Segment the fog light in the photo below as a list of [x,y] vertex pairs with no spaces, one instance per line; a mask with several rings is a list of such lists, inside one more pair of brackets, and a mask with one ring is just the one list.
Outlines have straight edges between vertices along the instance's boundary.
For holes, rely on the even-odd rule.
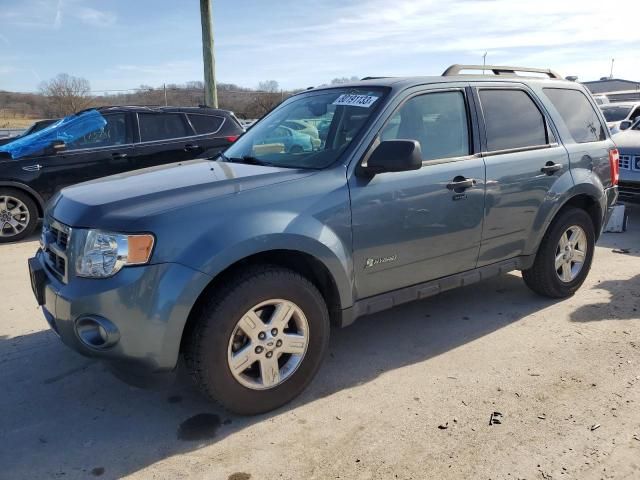
[[76,320],[75,325],[75,329],[78,337],[82,343],[89,347],[96,349],[104,349],[113,346],[119,341],[120,335],[116,326],[108,320],[101,317],[93,316],[86,316]]

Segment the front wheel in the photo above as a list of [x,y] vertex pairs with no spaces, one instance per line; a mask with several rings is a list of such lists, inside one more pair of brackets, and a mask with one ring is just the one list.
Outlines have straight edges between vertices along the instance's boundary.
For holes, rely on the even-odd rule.
[[316,374],[327,350],[330,326],[326,304],[317,288],[307,279],[295,272],[280,267],[262,266],[253,268],[231,280],[228,285],[217,292],[204,304],[189,335],[185,358],[194,380],[205,393],[231,411],[242,414],[258,414],[277,408],[298,396]]
[[30,196],[19,190],[11,188],[0,188],[0,243],[6,243],[20,240],[32,234],[37,225],[38,219],[38,210],[36,204]]
[[578,290],[585,280],[591,266],[595,245],[595,236],[593,223],[589,215],[583,210],[575,208],[569,208],[559,213],[550,226],[541,243],[532,267],[522,272],[524,280],[528,287],[541,295],[553,298],[564,298],[572,295]]

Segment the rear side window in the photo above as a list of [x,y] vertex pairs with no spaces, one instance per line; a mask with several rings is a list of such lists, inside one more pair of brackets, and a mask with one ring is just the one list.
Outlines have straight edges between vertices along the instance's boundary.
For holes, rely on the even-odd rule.
[[467,113],[464,95],[459,91],[429,93],[411,98],[392,116],[380,134],[381,140],[405,139],[416,140],[420,143],[423,160],[429,160],[465,156],[470,153]]
[[197,114],[188,114],[189,121],[195,130],[196,134],[204,134],[217,132],[220,128],[223,122],[222,118],[217,116]]
[[512,89],[508,90],[490,89],[481,89],[479,93],[486,129],[487,150],[491,151],[547,145],[547,138],[544,117],[528,94],[521,90]]
[[140,134],[142,142],[170,139],[188,136],[192,134],[185,121],[182,114],[160,113],[139,113],[138,116],[140,125]]
[[573,140],[577,143],[584,143],[601,141],[606,139],[604,128],[592,105],[582,91],[566,89],[558,89],[544,88],[544,92],[559,113],[572,136]]

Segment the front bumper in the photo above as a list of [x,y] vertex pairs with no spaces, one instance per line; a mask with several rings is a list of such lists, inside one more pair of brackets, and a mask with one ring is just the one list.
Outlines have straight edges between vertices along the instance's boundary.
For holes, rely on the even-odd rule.
[[[182,333],[192,307],[202,291],[210,281],[211,277],[179,264],[169,263],[125,268],[113,277],[104,279],[71,278],[68,284],[61,282],[49,269],[40,249],[31,261],[35,267],[40,266],[44,274],[40,280],[41,302],[46,320],[65,344],[83,355],[102,359],[121,372],[125,371],[135,376],[167,372],[176,368]],[[94,317],[106,319],[118,329],[117,342],[104,348],[94,348],[81,341],[76,327],[79,319]]]
[[620,200],[625,201],[640,201],[640,182],[626,181],[620,180],[618,187],[619,194]]

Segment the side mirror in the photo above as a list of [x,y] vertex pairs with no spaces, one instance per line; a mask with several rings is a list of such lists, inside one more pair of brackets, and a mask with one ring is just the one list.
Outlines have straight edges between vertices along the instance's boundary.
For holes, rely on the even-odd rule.
[[390,172],[400,172],[420,169],[422,166],[422,156],[420,144],[414,140],[387,140],[380,143],[371,154],[367,161],[367,165],[362,167],[362,172],[369,176],[381,173]]
[[626,130],[630,128],[632,124],[632,121],[628,120],[627,120],[620,122],[619,129],[622,130]]
[[64,141],[60,140],[53,140],[45,150],[45,154],[50,155],[55,155],[60,152],[66,149],[66,145]]

